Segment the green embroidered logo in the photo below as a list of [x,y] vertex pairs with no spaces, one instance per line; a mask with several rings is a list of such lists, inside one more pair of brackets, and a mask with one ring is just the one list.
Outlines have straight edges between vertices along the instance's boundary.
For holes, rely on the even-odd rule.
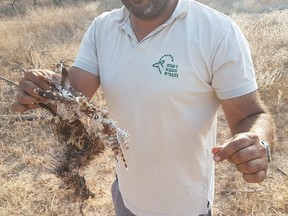
[[178,65],[176,64],[174,64],[174,59],[172,55],[168,54],[162,56],[158,62],[153,64],[152,66],[158,69],[159,73],[164,75],[166,76],[175,77],[173,78],[178,78]]

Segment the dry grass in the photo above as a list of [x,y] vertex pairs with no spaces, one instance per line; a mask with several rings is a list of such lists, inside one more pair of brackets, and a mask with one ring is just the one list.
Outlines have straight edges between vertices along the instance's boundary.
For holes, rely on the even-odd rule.
[[[287,141],[288,97],[288,36],[288,10],[262,14],[235,14],[231,15],[242,28],[250,43],[262,97],[274,117],[277,129],[278,143],[269,172],[267,179],[262,184],[248,184],[243,181],[240,174],[227,161],[216,166],[216,180],[214,214],[223,216],[254,215],[261,216],[288,215],[288,167],[287,163],[288,157]],[[59,180],[45,171],[47,152],[53,144],[53,137],[47,137],[49,130],[42,121],[18,121],[10,117],[15,114],[10,110],[9,105],[15,98],[16,91],[15,87],[0,81],[0,185],[0,215],[7,216],[28,216],[79,215],[79,205],[71,202],[68,194],[61,190]],[[20,78],[19,66],[44,68],[53,68],[53,63],[62,60],[74,59],[83,33],[91,21],[101,10],[97,1],[84,4],[59,8],[47,5],[39,8],[27,7],[21,14],[22,22],[11,10],[9,16],[0,16],[0,61],[1,69],[0,74],[16,81]],[[110,186],[114,178],[114,160],[111,152],[107,151],[104,155],[92,164],[84,174],[92,191],[96,193],[96,197],[90,200],[84,208],[84,215],[113,216],[113,210],[110,194]],[[220,112],[218,142],[222,143],[229,135],[223,116]],[[104,103],[99,96],[94,98],[100,103]],[[0,3],[0,9],[4,5]]]

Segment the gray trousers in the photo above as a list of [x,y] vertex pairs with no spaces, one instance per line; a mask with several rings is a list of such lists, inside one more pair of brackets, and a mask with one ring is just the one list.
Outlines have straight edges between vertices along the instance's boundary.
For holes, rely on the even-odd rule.
[[[119,190],[118,181],[117,179],[113,182],[111,190],[112,194],[112,197],[114,205],[115,212],[115,216],[137,216],[131,213],[131,211],[126,208],[123,202],[122,196]],[[202,214],[198,216],[212,216],[211,210],[210,208],[208,214]],[[208,207],[210,207],[209,204],[208,202]]]

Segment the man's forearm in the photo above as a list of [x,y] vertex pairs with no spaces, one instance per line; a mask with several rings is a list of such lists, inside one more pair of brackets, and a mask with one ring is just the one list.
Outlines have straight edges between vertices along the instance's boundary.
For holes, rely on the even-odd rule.
[[237,125],[233,128],[231,128],[231,132],[233,137],[237,134],[245,132],[249,132],[257,134],[259,136],[260,140],[267,141],[270,145],[272,150],[274,149],[276,144],[275,137],[275,129],[274,122],[270,114],[268,113],[262,112],[264,113],[255,114],[251,116],[249,116],[243,120]]

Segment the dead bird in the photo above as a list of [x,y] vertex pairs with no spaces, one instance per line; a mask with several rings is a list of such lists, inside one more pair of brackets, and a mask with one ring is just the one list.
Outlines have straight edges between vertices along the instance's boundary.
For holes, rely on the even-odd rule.
[[43,73],[43,77],[50,85],[50,90],[34,89],[35,93],[42,97],[47,98],[47,102],[38,102],[37,104],[44,109],[47,116],[46,120],[51,127],[57,142],[56,146],[49,155],[50,161],[49,171],[50,171],[62,180],[65,188],[74,191],[73,196],[76,200],[84,201],[95,195],[87,188],[85,177],[80,175],[80,171],[82,171],[89,165],[91,161],[104,152],[106,145],[113,150],[117,162],[122,162],[124,167],[128,168],[123,152],[129,149],[128,144],[129,134],[126,130],[119,128],[116,122],[109,117],[109,112],[107,108],[94,105],[82,94],[76,91],[70,84],[69,73],[63,66],[60,79],[53,79],[49,74]]

